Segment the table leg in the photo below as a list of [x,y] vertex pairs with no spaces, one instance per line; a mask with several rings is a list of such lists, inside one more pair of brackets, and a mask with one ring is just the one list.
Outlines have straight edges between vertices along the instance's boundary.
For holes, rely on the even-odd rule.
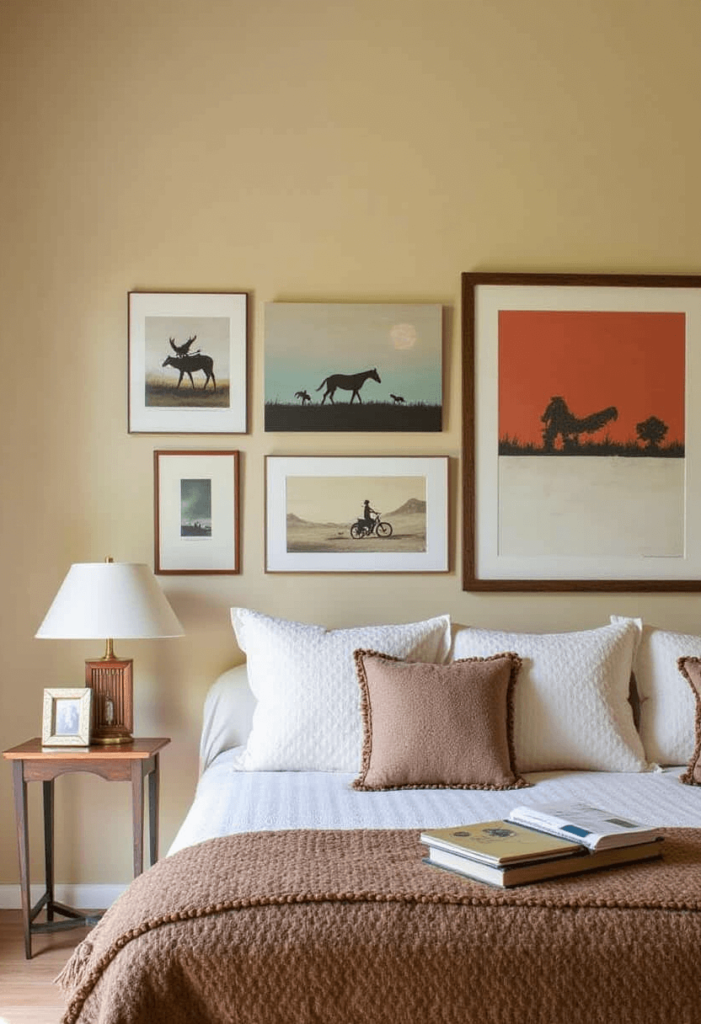
[[23,762],[20,760],[13,762],[13,785],[20,872],[20,883],[25,950],[25,955],[28,960],[32,957],[30,924],[31,906],[29,870],[29,844],[27,810],[27,785],[24,779],[23,768]]
[[153,759],[153,767],[148,777],[149,781],[149,825],[150,859],[151,867],[155,864],[158,859],[159,831],[159,753],[157,752]]
[[134,878],[143,873],[143,848],[144,814],[143,772],[141,761],[134,760],[131,766],[132,800],[133,834],[133,866]]
[[53,905],[54,901],[54,780],[43,781],[44,844],[46,895],[47,900],[46,909],[47,921],[53,921],[54,917]]

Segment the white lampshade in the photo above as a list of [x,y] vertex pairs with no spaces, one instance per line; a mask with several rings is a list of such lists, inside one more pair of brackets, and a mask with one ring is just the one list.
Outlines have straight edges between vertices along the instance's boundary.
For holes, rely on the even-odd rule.
[[78,563],[71,566],[50,608],[36,634],[36,638],[69,639],[165,638],[185,635],[184,631],[148,565],[107,562]]

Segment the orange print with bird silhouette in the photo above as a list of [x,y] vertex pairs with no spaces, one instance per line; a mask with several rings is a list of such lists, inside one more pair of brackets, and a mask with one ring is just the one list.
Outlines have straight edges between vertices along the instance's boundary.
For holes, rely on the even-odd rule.
[[499,450],[502,455],[574,454],[587,455],[660,455],[680,457],[684,454],[685,378],[685,314],[677,312],[502,310],[499,314],[498,398]]

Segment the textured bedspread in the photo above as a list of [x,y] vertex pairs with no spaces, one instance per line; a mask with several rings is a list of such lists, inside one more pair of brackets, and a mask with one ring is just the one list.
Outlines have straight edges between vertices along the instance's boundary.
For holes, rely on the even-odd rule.
[[77,950],[59,980],[69,1001],[63,1022],[88,1024],[437,1024],[698,1024],[701,1016],[701,829],[667,829],[663,859],[502,891],[424,865],[417,830],[293,831],[242,834],[208,841],[163,860],[131,885]]

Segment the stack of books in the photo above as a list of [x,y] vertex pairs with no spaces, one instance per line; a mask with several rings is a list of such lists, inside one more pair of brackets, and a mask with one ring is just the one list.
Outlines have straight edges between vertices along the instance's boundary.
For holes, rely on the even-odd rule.
[[516,807],[506,819],[423,831],[419,839],[428,848],[424,862],[504,888],[625,863],[661,857],[662,836],[658,830],[587,805],[578,804],[569,806],[540,805]]

